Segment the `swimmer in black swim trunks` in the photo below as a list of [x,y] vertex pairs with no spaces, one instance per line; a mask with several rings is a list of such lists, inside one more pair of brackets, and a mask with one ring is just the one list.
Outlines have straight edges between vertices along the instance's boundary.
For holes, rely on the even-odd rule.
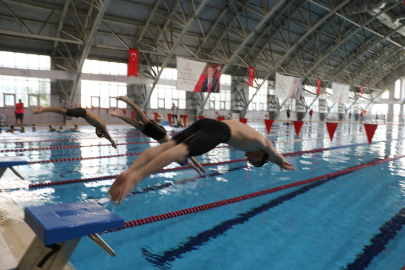
[[52,107],[45,107],[45,108],[40,106],[31,113],[36,114],[47,112],[60,113],[58,114],[79,118],[77,117],[82,117],[87,122],[91,125],[95,127],[96,135],[100,138],[104,137],[111,142],[112,146],[116,148],[115,142],[114,141],[109,134],[106,126],[104,123],[97,115],[82,108],[68,109],[64,109]]
[[239,122],[231,120],[226,120],[221,122],[211,119],[204,118],[195,122],[188,128],[177,134],[168,142],[158,146],[145,150],[137,159],[126,172],[120,174],[116,179],[110,189],[109,193],[111,200],[121,203],[127,194],[140,182],[146,177],[152,173],[175,161],[180,162],[191,156],[196,156],[204,154],[214,148],[221,143],[225,143],[238,150],[245,151],[245,155],[250,163],[256,167],[261,167],[268,161],[272,162],[280,166],[281,170],[294,170],[293,165],[285,161],[283,157],[272,145],[271,141],[249,126]]
[[[149,137],[157,141],[161,144],[168,142],[170,139],[164,127],[155,123],[155,122],[150,120],[143,112],[141,108],[139,107],[126,96],[120,96],[122,97],[117,97],[117,99],[127,103],[129,105],[130,105],[139,116],[141,121],[136,120],[123,114],[119,109],[112,111],[111,115],[119,118],[138,129],[144,134]],[[199,173],[201,174],[200,169],[205,172],[205,170],[198,161],[194,158],[190,157],[191,163],[186,158],[182,163],[178,163],[183,166],[188,165],[193,168]]]

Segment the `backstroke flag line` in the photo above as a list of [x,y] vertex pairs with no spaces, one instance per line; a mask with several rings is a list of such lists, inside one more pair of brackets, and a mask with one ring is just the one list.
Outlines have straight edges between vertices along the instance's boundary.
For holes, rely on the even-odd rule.
[[207,63],[189,60],[183,58],[177,57],[177,84],[176,86],[177,90],[183,90],[196,92],[219,93],[220,89],[220,85],[221,65],[212,63]]
[[333,92],[332,99],[334,102],[341,103],[349,103],[349,96],[350,86],[348,85],[340,84],[336,83],[332,83],[332,88]]
[[302,78],[291,77],[289,76],[284,76],[278,73],[276,73],[276,81],[275,94],[278,98],[282,98],[293,99],[301,100],[302,92]]

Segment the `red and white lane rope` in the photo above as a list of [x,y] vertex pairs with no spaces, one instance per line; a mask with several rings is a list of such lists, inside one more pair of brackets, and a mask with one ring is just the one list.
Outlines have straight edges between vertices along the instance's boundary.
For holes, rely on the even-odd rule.
[[145,218],[130,221],[126,222],[124,227],[118,228],[104,232],[106,233],[123,230],[128,228],[140,226],[146,224],[153,223],[159,221],[177,217],[218,207],[242,201],[287,189],[307,184],[313,182],[335,178],[358,170],[377,165],[382,163],[391,161],[405,157],[405,155],[401,155],[393,158],[390,158],[372,162],[335,172],[323,175],[305,180],[292,183],[256,192],[236,197],[215,202],[193,207],[166,213]]

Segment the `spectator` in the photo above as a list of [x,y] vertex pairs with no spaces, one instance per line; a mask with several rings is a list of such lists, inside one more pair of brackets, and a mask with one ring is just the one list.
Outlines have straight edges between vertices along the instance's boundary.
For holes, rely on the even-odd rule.
[[20,132],[23,133],[25,132],[25,130],[24,126],[21,126]]
[[14,131],[14,125],[12,125],[11,124],[10,129],[6,130],[6,132],[10,132],[13,133]]
[[352,113],[350,111],[349,114],[349,121],[350,121]]
[[289,124],[290,114],[291,112],[289,108],[288,107],[286,114],[287,112],[287,116],[288,122]]
[[64,127],[60,126],[58,132],[63,132],[63,128]]
[[37,126],[33,125],[32,130],[32,132],[36,132],[36,127]]
[[51,132],[55,132],[56,131],[55,127],[54,129],[52,125],[49,125],[49,131]]
[[176,117],[176,120],[178,120],[178,113],[179,111],[177,106],[173,103],[172,108],[172,121],[174,125],[176,125],[174,124],[178,121],[175,122],[174,120]]
[[76,124],[75,123],[74,128],[68,129],[71,131],[76,132],[80,131],[78,129],[78,125]]
[[310,117],[310,121],[312,121],[312,117],[313,113],[312,107],[309,112]]
[[16,120],[15,125],[16,127],[18,123],[18,119],[20,119],[20,123],[22,127],[23,125],[24,108],[24,103],[21,102],[21,99],[19,99],[19,103],[16,103],[16,108],[15,112]]

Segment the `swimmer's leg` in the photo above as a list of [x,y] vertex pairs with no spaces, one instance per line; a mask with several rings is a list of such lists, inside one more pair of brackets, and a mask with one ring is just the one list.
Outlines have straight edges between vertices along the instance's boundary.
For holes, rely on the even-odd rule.
[[144,124],[132,118],[125,115],[120,111],[122,110],[116,109],[111,114],[112,116],[117,117],[129,124],[142,131],[143,129],[144,131]]
[[[129,168],[127,172],[120,174],[114,182],[110,189],[109,194],[112,201],[116,201],[119,203],[121,203],[127,194],[133,190],[136,185],[149,175],[154,172],[168,165],[173,162],[184,161],[188,156],[189,150],[186,144],[181,143],[173,147],[171,147],[155,156],[152,160],[145,165],[141,167]],[[174,141],[171,141],[154,148],[164,147]],[[138,158],[139,160],[146,151]]]
[[140,107],[138,106],[133,102],[126,96],[119,96],[121,97],[117,97],[117,99],[125,102],[131,107],[133,108],[135,112],[139,115],[140,119],[143,124],[147,124],[149,121],[149,120],[144,113]]
[[66,109],[64,109],[53,107],[42,107],[40,106],[31,113],[36,114],[47,112],[49,112],[58,113],[62,115],[66,115]]

